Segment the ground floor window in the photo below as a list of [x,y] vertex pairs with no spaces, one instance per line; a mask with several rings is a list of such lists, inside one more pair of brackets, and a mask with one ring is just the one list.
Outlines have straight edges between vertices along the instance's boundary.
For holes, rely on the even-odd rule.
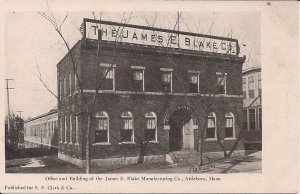
[[255,115],[255,109],[249,109],[249,130],[256,130],[256,126]]
[[156,129],[157,128],[156,125],[156,114],[153,112],[148,112],[150,113],[146,113],[145,118],[146,118],[146,122],[145,137],[145,141],[155,141],[157,140]]
[[95,143],[105,143],[109,142],[109,121],[108,114],[105,112],[101,112],[96,114],[96,119],[95,136]]
[[120,134],[121,140],[121,142],[134,142],[134,137],[133,124],[133,120],[131,112],[123,112],[121,115],[122,122],[122,126]]
[[225,117],[226,121],[225,134],[225,138],[234,138],[234,117],[233,113],[227,113]]
[[206,138],[208,139],[212,139],[216,138],[216,118],[214,113],[210,113],[208,116],[207,124],[206,133]]
[[259,129],[262,130],[262,108],[259,108]]

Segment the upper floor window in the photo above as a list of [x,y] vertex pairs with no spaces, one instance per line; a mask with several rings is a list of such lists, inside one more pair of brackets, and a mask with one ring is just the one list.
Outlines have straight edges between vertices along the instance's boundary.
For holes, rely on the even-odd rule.
[[115,90],[115,69],[116,65],[112,64],[108,64],[102,63],[100,65],[101,76],[102,75],[99,80],[101,85],[100,84],[100,89],[105,90]]
[[59,91],[60,91],[59,95],[59,99],[62,100],[63,98],[63,94],[64,96],[63,91],[63,82],[61,81],[59,81]]
[[146,122],[145,137],[145,141],[157,141],[157,118],[155,113],[153,112],[149,112],[145,114]]
[[64,81],[64,85],[63,83],[64,87],[63,86],[64,90],[63,88],[64,97],[66,97],[68,94],[68,90],[67,83],[67,79],[65,76]]
[[261,96],[262,95],[261,84],[261,74],[259,74],[258,77],[258,95]]
[[160,68],[160,69],[162,72],[162,88],[164,92],[172,93],[172,73],[173,69],[165,68]]
[[227,113],[225,116],[226,121],[225,134],[225,138],[234,138],[235,136],[234,118],[234,117],[233,113]]
[[132,113],[130,112],[123,112],[121,115],[122,123],[121,132],[120,134],[121,138],[121,142],[134,142],[134,135],[133,124],[133,120]]
[[215,113],[209,113],[208,116],[207,121],[206,136],[207,139],[215,139],[216,137],[216,118]]
[[243,98],[246,99],[247,99],[247,90],[246,86],[247,88],[246,78],[244,78],[242,79],[243,83]]
[[69,91],[68,95],[71,95],[72,93],[73,88],[72,85],[72,74],[70,73],[68,77],[69,89]]
[[254,98],[255,96],[254,91],[255,87],[254,82],[254,76],[250,76],[249,78],[248,76],[248,92],[249,98]]
[[131,66],[133,75],[133,83],[134,91],[144,91],[144,73],[145,67],[139,66]]
[[226,79],[227,73],[216,72],[218,73],[216,73],[217,77],[217,81],[216,94],[226,94]]
[[107,113],[102,111],[103,112],[98,112],[96,115],[96,120],[95,137],[95,143],[108,143],[109,141],[109,118]]

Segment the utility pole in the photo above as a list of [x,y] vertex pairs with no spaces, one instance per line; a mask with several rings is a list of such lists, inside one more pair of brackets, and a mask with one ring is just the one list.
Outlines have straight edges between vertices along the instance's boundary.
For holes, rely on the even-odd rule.
[[9,97],[9,91],[10,89],[14,89],[15,88],[10,88],[9,85],[9,81],[13,81],[15,79],[5,79],[6,81],[7,99],[7,103],[8,113],[8,129],[7,133],[8,137],[7,136],[8,140],[8,143],[10,143],[10,112]]

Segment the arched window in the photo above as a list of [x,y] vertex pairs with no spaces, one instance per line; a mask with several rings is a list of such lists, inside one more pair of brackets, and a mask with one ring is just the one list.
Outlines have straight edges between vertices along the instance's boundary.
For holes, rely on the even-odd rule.
[[133,121],[133,117],[131,112],[122,112],[121,117],[122,122],[121,131],[120,136],[121,134],[121,142],[134,142],[134,136]]
[[96,119],[95,136],[95,143],[109,143],[109,118],[107,113],[103,111],[101,112],[96,113]]
[[234,124],[235,126],[234,117],[233,113],[227,113],[225,116],[226,121],[225,134],[225,138],[235,138],[235,129]]
[[145,136],[145,141],[157,141],[157,117],[155,113],[153,112],[147,112],[145,116],[146,123]]
[[209,113],[208,115],[207,122],[206,135],[206,139],[216,139],[216,117],[215,113]]

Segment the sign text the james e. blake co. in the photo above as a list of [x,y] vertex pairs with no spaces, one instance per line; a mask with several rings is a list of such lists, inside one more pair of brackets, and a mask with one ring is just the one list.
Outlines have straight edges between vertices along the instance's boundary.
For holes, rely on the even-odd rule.
[[83,38],[98,40],[114,42],[119,42],[142,45],[163,47],[176,48],[191,50],[210,52],[234,55],[238,55],[238,47],[237,40],[226,38],[211,36],[197,34],[185,32],[181,32],[148,27],[124,24],[104,21],[92,20],[85,20],[85,25],[85,37]]

